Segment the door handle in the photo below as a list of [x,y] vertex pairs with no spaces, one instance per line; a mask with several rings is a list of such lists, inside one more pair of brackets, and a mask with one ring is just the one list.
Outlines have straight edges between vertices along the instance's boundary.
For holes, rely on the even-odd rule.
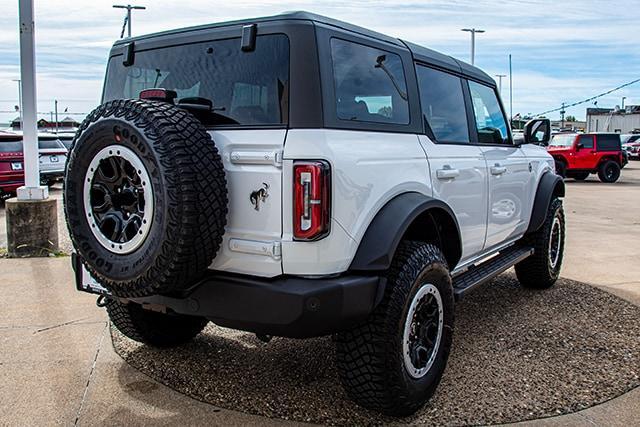
[[495,164],[497,165],[491,167],[490,170],[491,174],[494,175],[498,176],[504,174],[507,170],[507,168],[498,164]]
[[459,170],[457,169],[453,169],[449,167],[445,167],[445,168],[436,170],[436,174],[437,178],[443,180],[449,179],[453,179],[459,176],[460,174]]

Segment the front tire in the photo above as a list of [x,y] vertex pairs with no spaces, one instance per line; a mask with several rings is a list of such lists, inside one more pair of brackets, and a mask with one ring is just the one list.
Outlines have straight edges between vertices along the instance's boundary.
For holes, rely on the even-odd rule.
[[582,172],[580,173],[574,173],[572,176],[575,180],[582,181],[586,180],[589,177],[590,173],[588,172]]
[[619,164],[611,160],[609,160],[604,162],[599,166],[598,171],[598,175],[600,180],[605,183],[612,183],[616,182],[619,178],[621,169]]
[[452,341],[454,317],[454,299],[450,273],[442,252],[434,245],[415,242],[404,242],[398,249],[387,277],[387,283],[383,299],[366,322],[351,330],[340,333],[337,339],[337,363],[340,379],[349,397],[361,406],[393,416],[406,416],[414,413],[433,395],[440,381],[446,365]]
[[534,250],[534,254],[514,266],[518,280],[525,287],[539,289],[550,288],[558,279],[563,259],[565,239],[565,220],[562,201],[556,198],[551,201],[544,224],[541,229],[525,237],[522,243],[532,246]]
[[108,298],[106,302],[106,309],[112,324],[122,333],[129,338],[148,345],[165,348],[178,346],[191,340],[205,328],[208,322],[206,318],[174,314],[168,314],[147,310],[138,304],[132,303],[122,303],[117,300]]
[[555,170],[557,175],[563,178],[566,178],[567,174],[567,168],[566,164],[562,161],[555,160]]

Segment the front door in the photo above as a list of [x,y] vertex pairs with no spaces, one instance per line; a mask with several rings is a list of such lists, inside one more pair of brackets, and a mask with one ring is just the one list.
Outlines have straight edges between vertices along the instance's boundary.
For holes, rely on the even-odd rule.
[[579,135],[576,142],[575,150],[572,168],[577,169],[591,169],[595,167],[596,161],[596,155],[594,143],[594,135]]
[[534,183],[532,169],[526,156],[520,148],[513,144],[502,107],[497,95],[495,88],[471,81],[469,81],[469,88],[472,101],[479,144],[487,164],[489,180],[489,194],[488,219],[485,250],[490,250],[524,234],[531,209]]

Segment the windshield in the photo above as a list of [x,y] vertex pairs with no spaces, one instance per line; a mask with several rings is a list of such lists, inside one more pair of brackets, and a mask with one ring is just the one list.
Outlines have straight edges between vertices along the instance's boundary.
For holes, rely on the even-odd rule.
[[256,49],[247,53],[241,49],[241,39],[237,38],[184,45],[136,52],[134,65],[126,67],[122,64],[122,56],[113,56],[109,62],[103,101],[138,98],[141,90],[151,88],[163,88],[177,92],[176,102],[203,107],[206,113],[201,119],[205,125],[278,125],[287,123],[289,80],[289,42],[285,34],[257,36]]
[[573,144],[575,140],[576,135],[572,134],[568,134],[564,135],[555,135],[553,136],[551,142],[550,140],[549,146],[563,147],[571,147]]
[[41,138],[40,138],[38,142],[39,149],[59,149],[63,147],[62,143],[57,139]]

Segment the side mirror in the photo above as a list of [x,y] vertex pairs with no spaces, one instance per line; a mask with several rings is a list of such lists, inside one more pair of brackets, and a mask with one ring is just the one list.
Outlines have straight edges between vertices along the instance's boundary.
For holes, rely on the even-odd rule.
[[576,147],[578,151],[579,150],[584,148],[584,144],[582,143],[578,143]]
[[529,144],[548,145],[551,138],[551,125],[549,119],[535,119],[529,121],[525,124],[524,131],[524,143]]

